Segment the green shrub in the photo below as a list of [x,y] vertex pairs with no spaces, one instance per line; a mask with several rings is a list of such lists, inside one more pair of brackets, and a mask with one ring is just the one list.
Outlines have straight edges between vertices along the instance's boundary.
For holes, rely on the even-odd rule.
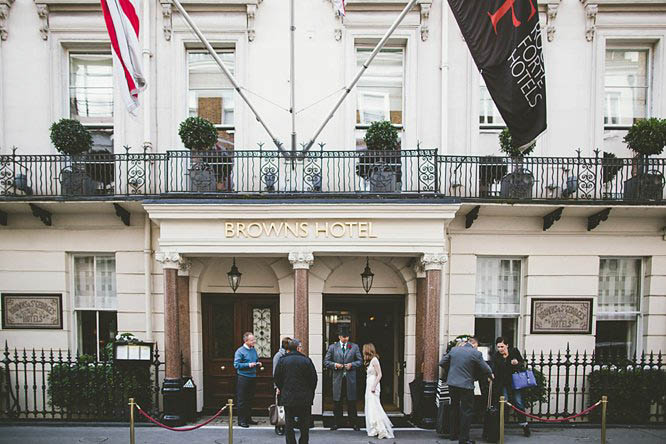
[[74,156],[87,152],[91,149],[93,142],[92,137],[88,129],[82,125],[79,121],[72,119],[63,119],[53,123],[50,128],[50,138],[53,144],[59,152]]
[[81,415],[92,414],[98,417],[112,417],[125,416],[128,412],[127,408],[128,398],[133,397],[144,410],[148,410],[152,408],[154,396],[154,387],[149,366],[138,366],[126,363],[116,363],[112,361],[96,362],[94,356],[82,355],[72,364],[56,364],[48,375],[48,393],[50,405],[55,409],[64,409],[67,415]]
[[518,147],[514,147],[512,143],[512,138],[509,129],[505,127],[499,135],[500,150],[506,154],[513,159],[518,159],[530,154],[534,149],[536,145],[536,141],[534,141],[521,151]]
[[[589,378],[591,403],[600,400],[603,395],[608,395],[607,419],[610,423],[629,424],[639,424],[649,422],[651,406],[658,402],[663,405],[666,400],[666,372],[654,369],[643,369],[639,367],[628,367],[626,368],[603,368],[590,373]],[[590,421],[600,422],[601,414],[601,407],[593,410],[590,415]]]
[[206,151],[212,149],[216,143],[218,138],[217,131],[214,125],[209,121],[200,117],[189,117],[180,124],[178,133],[185,147],[193,151]]
[[624,141],[632,151],[640,155],[646,156],[653,155],[658,155],[662,153],[666,144],[666,119],[650,118],[651,119],[640,120],[636,121],[628,131],[627,135],[624,137]]

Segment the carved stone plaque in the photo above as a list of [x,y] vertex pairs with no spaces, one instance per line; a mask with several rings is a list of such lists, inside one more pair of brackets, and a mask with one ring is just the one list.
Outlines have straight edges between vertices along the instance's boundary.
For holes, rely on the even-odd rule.
[[591,334],[592,328],[592,313],[593,299],[571,298],[569,299],[532,299],[531,324],[531,334],[555,334],[559,333],[572,334]]
[[2,294],[2,329],[62,329],[62,294]]

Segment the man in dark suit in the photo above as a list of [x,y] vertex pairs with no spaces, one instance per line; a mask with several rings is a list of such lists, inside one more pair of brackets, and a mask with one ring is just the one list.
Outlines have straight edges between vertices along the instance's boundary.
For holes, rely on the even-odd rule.
[[439,365],[448,371],[447,383],[450,389],[451,399],[451,431],[459,430],[458,440],[460,444],[472,444],[476,442],[469,440],[470,427],[473,414],[475,375],[482,373],[490,378],[493,377],[492,370],[483,359],[482,353],[477,350],[478,342],[476,338],[470,337],[464,345],[454,347],[446,354],[442,358]]
[[363,363],[361,354],[359,348],[356,344],[349,342],[349,329],[345,326],[341,326],[339,330],[339,342],[330,345],[324,359],[324,367],[333,370],[333,375],[332,379],[333,385],[334,413],[334,424],[330,429],[335,430],[341,427],[343,414],[342,399],[346,397],[348,413],[352,426],[356,431],[360,430],[357,414],[356,403],[356,377],[357,369],[361,367]]
[[299,444],[307,444],[309,439],[309,431],[311,416],[311,408],[318,379],[315,367],[311,359],[301,353],[301,344],[299,340],[293,338],[287,345],[287,352],[278,362],[275,372],[274,380],[279,392],[281,404],[285,407],[285,435],[287,444],[296,444],[294,428],[296,416],[298,418],[298,426],[300,433]]

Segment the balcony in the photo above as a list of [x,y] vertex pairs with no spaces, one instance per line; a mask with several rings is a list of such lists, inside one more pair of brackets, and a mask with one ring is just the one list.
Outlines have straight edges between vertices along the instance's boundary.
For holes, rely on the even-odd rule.
[[433,149],[404,150],[388,154],[363,151],[326,151],[321,149],[293,154],[264,150],[194,153],[187,151],[170,151],[163,153],[92,154],[75,157],[61,155],[0,155],[0,201],[59,200],[141,200],[147,198],[186,198],[209,199],[242,198],[324,198],[328,197],[406,199],[425,197],[477,202],[574,203],[627,204],[663,204],[666,158],[633,159],[610,159],[598,157],[527,157],[521,160],[488,156],[452,156],[439,154]]

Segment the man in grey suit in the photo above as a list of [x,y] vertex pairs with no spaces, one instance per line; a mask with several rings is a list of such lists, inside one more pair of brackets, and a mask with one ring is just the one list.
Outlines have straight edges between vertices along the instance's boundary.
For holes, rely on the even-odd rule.
[[356,377],[357,369],[362,366],[362,357],[359,348],[356,344],[349,342],[349,332],[347,326],[341,326],[339,330],[339,342],[330,345],[324,359],[324,367],[333,370],[333,375],[332,379],[333,385],[334,411],[334,424],[330,429],[335,430],[341,427],[343,414],[342,399],[346,397],[348,414],[353,426],[354,430],[360,430],[357,414],[356,403]]
[[481,352],[477,350],[478,340],[471,336],[464,345],[454,347],[440,359],[439,366],[448,371],[447,383],[449,387],[451,396],[451,422],[452,440],[455,440],[455,430],[459,431],[458,438],[459,444],[472,444],[476,442],[469,440],[470,427],[473,414],[474,394],[474,383],[476,376],[482,373],[489,378],[493,377],[492,370],[484,360]]

